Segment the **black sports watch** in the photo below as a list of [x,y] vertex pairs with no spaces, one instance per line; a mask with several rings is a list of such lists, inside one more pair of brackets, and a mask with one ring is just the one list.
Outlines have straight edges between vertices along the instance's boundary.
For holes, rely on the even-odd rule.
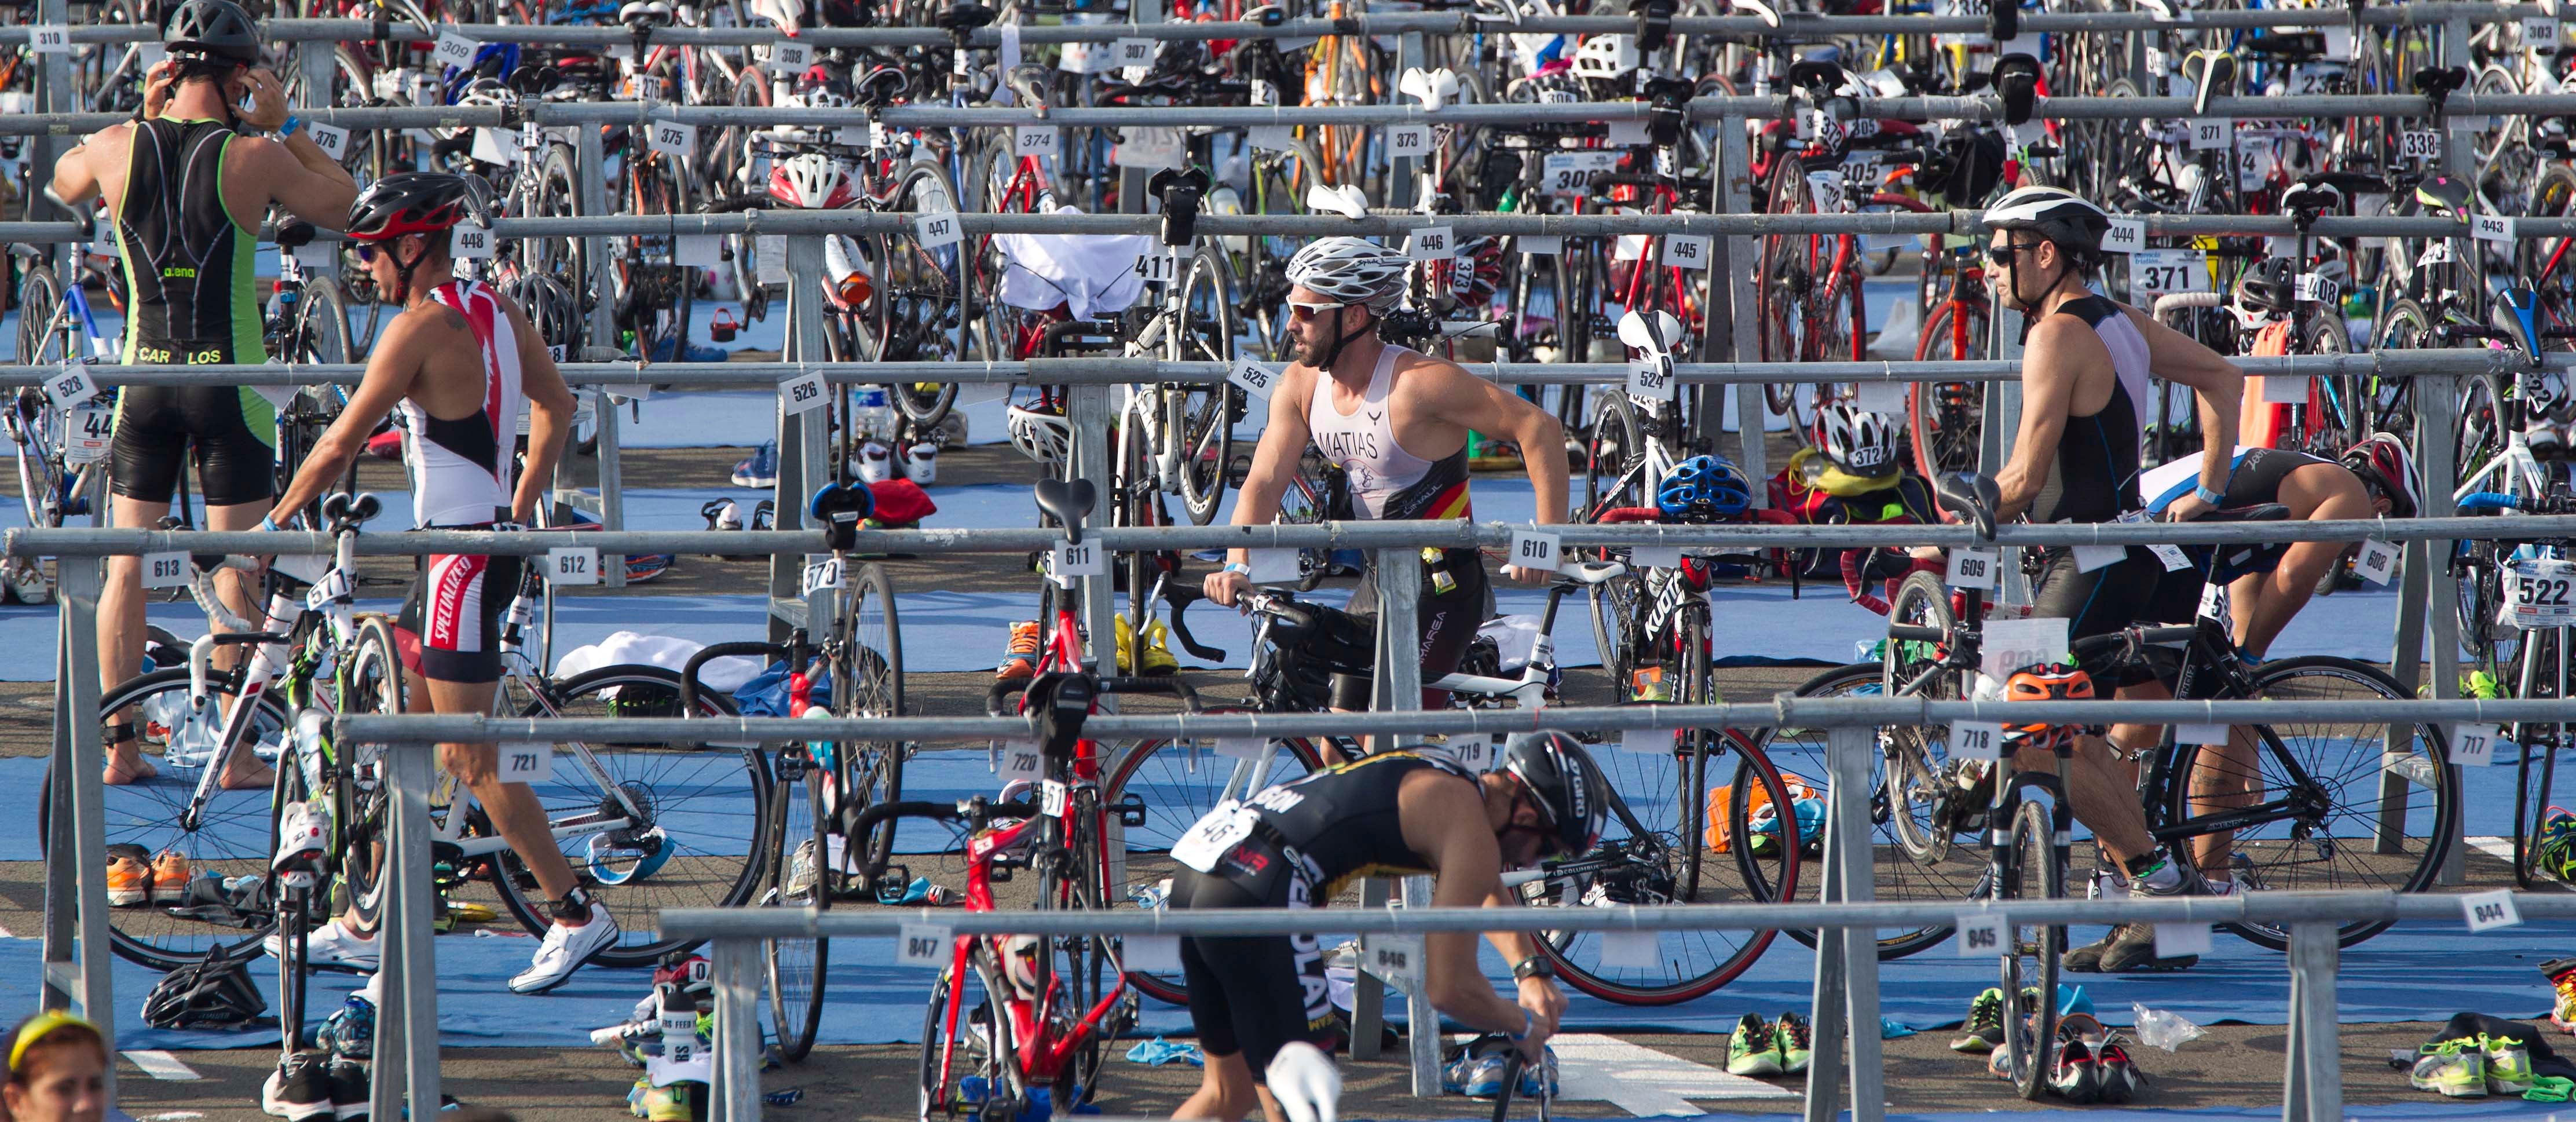
[[1512,972],[1515,981],[1527,980],[1531,978],[1553,978],[1557,975],[1551,963],[1539,956],[1533,955],[1513,965]]

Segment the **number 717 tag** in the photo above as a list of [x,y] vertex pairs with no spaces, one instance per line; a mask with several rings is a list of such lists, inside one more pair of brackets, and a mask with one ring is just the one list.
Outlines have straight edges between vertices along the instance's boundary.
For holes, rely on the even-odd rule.
[[499,777],[502,782],[527,784],[551,781],[553,745],[544,741],[500,744]]

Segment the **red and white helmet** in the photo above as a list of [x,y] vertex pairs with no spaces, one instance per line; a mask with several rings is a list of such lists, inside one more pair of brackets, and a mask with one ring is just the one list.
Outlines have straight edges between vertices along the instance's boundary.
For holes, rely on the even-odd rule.
[[847,173],[836,161],[820,153],[806,153],[784,160],[772,167],[768,188],[769,194],[779,201],[804,209],[841,209],[856,202],[857,193]]
[[2421,509],[2421,489],[2411,455],[2401,437],[2387,432],[2377,432],[2344,452],[2340,461],[2366,484],[2391,501],[2390,517],[2406,518],[2415,516]]

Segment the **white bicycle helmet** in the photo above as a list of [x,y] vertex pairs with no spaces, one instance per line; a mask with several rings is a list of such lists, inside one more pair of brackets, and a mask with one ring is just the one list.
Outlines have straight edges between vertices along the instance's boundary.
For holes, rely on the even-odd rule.
[[770,195],[782,202],[805,209],[837,209],[849,205],[856,197],[847,174],[836,161],[821,153],[805,153],[782,161],[773,167],[768,188]]
[[1401,253],[1356,237],[1340,236],[1318,239],[1298,251],[1287,265],[1286,278],[1289,283],[1347,303],[1367,307],[1373,312],[1383,312],[1398,303],[1402,296],[1408,261]]
[[2085,255],[2097,255],[2109,225],[2109,215],[2101,207],[2066,189],[2046,186],[2028,186],[2011,191],[1984,211],[1984,223],[1991,229],[2028,230]]
[[1852,409],[1848,404],[1836,403],[1820,411],[1816,423],[1819,446],[1828,461],[1841,471],[1866,478],[1886,478],[1900,470],[1895,441],[1901,422],[1890,414]]
[[1585,38],[1576,49],[1572,64],[1575,74],[1586,78],[1603,79],[1618,79],[1636,70],[1640,63],[1633,36],[1622,34],[1596,34]]
[[1033,408],[1014,403],[1007,410],[1007,422],[1012,444],[1023,454],[1040,463],[1054,464],[1069,461],[1070,425],[1062,413],[1047,409]]

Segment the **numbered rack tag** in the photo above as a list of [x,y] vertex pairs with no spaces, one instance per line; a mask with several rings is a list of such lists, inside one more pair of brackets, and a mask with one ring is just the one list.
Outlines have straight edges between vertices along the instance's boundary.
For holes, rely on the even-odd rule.
[[1247,551],[1248,580],[1257,585],[1280,584],[1297,580],[1301,575],[1298,550],[1286,548],[1255,548]]
[[839,590],[845,587],[844,567],[840,556],[832,554],[814,554],[806,556],[800,583],[800,596],[811,596],[817,592]]
[[693,155],[696,147],[697,131],[695,127],[676,120],[656,118],[650,124],[648,142],[651,150],[685,160]]
[[1424,158],[1431,152],[1432,128],[1428,125],[1416,124],[1390,126],[1386,132],[1389,155],[1394,158]]
[[436,39],[432,57],[441,65],[463,69],[472,67],[481,44],[475,40],[455,31],[445,31]]
[[1653,970],[1663,965],[1658,932],[1652,931],[1602,931],[1599,937],[1598,955],[1602,967],[1615,969]]
[[1042,754],[1036,740],[1010,740],[1001,743],[996,770],[1005,783],[1023,780],[1034,782],[1043,776]]
[[1220,756],[1239,760],[1258,761],[1266,755],[1270,743],[1267,738],[1256,736],[1218,737],[1213,750]]
[[2141,218],[2111,218],[2103,240],[2102,249],[2107,253],[2130,254],[2146,248],[2146,222]]
[[1991,958],[2000,955],[2003,944],[2005,920],[2003,916],[1981,912],[1960,912],[1955,920],[1956,934],[1955,944],[1958,957],[1980,957]]
[[2468,930],[2474,933],[2492,929],[2519,925],[2523,922],[2510,889],[2497,889],[2484,892],[2463,894],[2460,899]]
[[1177,974],[1182,970],[1178,937],[1165,935],[1127,935],[1121,941],[1121,965],[1125,971],[1162,974]]
[[347,129],[316,122],[306,124],[304,131],[324,154],[336,162],[346,158],[349,133]]
[[1631,547],[1628,563],[1632,570],[1642,570],[1658,568],[1678,568],[1681,564],[1681,546],[1662,546],[1640,545]]
[[471,224],[460,224],[451,230],[451,255],[457,260],[481,260],[494,258],[495,253],[495,241],[492,230]]
[[2034,617],[2025,619],[1989,619],[1986,626],[1979,668],[2000,681],[2025,666],[2062,661],[2068,657],[2069,620],[2059,617]]
[[2553,53],[2561,40],[2561,27],[2558,17],[2544,14],[2536,16],[2526,15],[2520,19],[2521,38],[2525,47]]
[[1663,251],[1663,263],[1668,266],[1691,270],[1706,270],[1710,264],[1711,238],[1704,235],[1676,235],[1665,235]]
[[2231,726],[2221,723],[2184,723],[2173,726],[2176,743],[2206,746],[2219,746],[2229,742]]
[[1495,765],[1500,747],[1490,738],[1473,734],[1453,738],[1448,750],[1452,757],[1462,766],[1480,773],[1491,771]]
[[811,45],[799,42],[782,40],[769,47],[769,64],[773,73],[791,80],[800,76],[812,63],[812,50]]
[[2386,586],[2393,578],[2400,555],[2399,547],[2393,543],[2367,538],[2361,545],[2355,566],[2356,573],[2371,583]]
[[546,574],[550,583],[563,586],[594,585],[599,584],[599,553],[595,547],[557,547],[549,549],[546,558]]
[[1514,530],[1511,546],[1509,564],[1552,572],[1559,566],[1561,535],[1552,531],[1534,529]]
[[1128,37],[1115,40],[1113,65],[1121,68],[1132,67],[1150,67],[1155,59],[1158,44],[1154,39],[1142,37]]
[[789,416],[799,415],[825,406],[830,398],[820,372],[808,372],[781,379],[778,391],[781,406]]
[[1903,384],[1889,381],[1860,381],[1855,384],[1855,402],[1861,410],[1902,415],[1906,410],[1907,387]]
[[1254,149],[1288,152],[1294,149],[1293,130],[1288,126],[1256,126],[1247,131],[1246,143]]
[[1991,590],[1997,585],[1998,552],[1991,549],[1954,547],[1948,551],[1945,578],[1946,585],[1957,588]]
[[2339,285],[2334,279],[2323,274],[2310,272],[2298,274],[2294,283],[2294,294],[2296,299],[2303,302],[2333,304],[2340,299]]
[[552,778],[553,760],[553,744],[549,742],[502,743],[499,747],[499,777],[502,782],[526,784],[550,782]]
[[955,244],[962,238],[960,219],[957,214],[952,211],[919,214],[914,221],[917,238],[924,249],[936,249]]
[[2233,120],[2228,118],[2196,118],[2190,120],[2190,134],[2187,147],[2191,151],[2214,150],[2225,150],[2234,147]]
[[56,408],[67,413],[75,407],[89,401],[97,395],[97,386],[87,371],[84,363],[77,361],[66,361],[60,365],[57,372],[46,380],[45,392]]
[[1260,363],[1247,357],[1238,358],[1229,372],[1229,382],[1244,391],[1248,396],[1266,402],[1271,395],[1280,372],[1276,365]]
[[1364,934],[1362,938],[1364,970],[1401,991],[1419,988],[1426,980],[1423,961],[1423,937],[1417,934]]
[[66,464],[81,465],[104,461],[109,457],[114,425],[114,409],[109,406],[91,399],[66,412],[64,450]]
[[1631,728],[1621,730],[1619,746],[1621,751],[1627,753],[1670,756],[1674,753],[1677,741],[1675,730],[1667,728]]
[[1052,126],[1016,126],[1013,132],[1016,154],[1023,157],[1053,157],[1058,154],[1059,130]]
[[1177,275],[1179,258],[1178,247],[1167,247],[1157,245],[1138,255],[1131,271],[1145,283],[1151,285],[1170,284]]
[[189,584],[191,560],[185,551],[167,551],[141,555],[141,587],[148,589],[184,588]]
[[1454,237],[1452,228],[1447,226],[1417,228],[1411,232],[1406,245],[1407,259],[1419,261],[1445,261],[1451,258],[1454,252]]
[[2576,622],[2576,562],[2544,559],[2526,559],[2515,562],[2509,587],[2507,605],[2515,625],[2528,629],[2562,626]]
[[2399,156],[2411,161],[2426,162],[2440,160],[2442,148],[2442,139],[2439,131],[2430,129],[2406,130],[2400,136]]
[[2493,765],[2495,744],[2497,733],[2494,727],[2462,722],[2453,726],[2449,757],[2449,762],[2460,767],[2487,767]]
[[2211,929],[2207,923],[2160,923],[2154,924],[2155,955],[2159,958],[2175,958],[2210,954],[2213,948]]
[[1556,256],[1562,253],[1562,240],[1561,236],[1545,235],[1523,235],[1514,237],[1514,246],[1521,254],[1533,256]]
[[899,925],[897,962],[902,965],[944,967],[950,964],[954,949],[954,929],[944,924],[903,923]]
[[2002,754],[2003,726],[2000,722],[1955,720],[1951,723],[1948,744],[1949,759],[1998,761]]
[[1650,359],[1630,359],[1626,365],[1627,373],[1626,391],[1630,397],[1646,401],[1655,402],[1675,400],[1677,393],[1675,381],[1669,369],[1664,363]]
[[2473,235],[2477,240],[2508,245],[2514,242],[2516,237],[2516,223],[2514,217],[2480,214],[2472,217]]
[[66,25],[38,24],[29,27],[29,45],[34,54],[66,54],[70,53],[69,29]]
[[1079,543],[1058,542],[1053,546],[1051,571],[1059,578],[1106,576],[1107,570],[1106,555],[1096,538]]

